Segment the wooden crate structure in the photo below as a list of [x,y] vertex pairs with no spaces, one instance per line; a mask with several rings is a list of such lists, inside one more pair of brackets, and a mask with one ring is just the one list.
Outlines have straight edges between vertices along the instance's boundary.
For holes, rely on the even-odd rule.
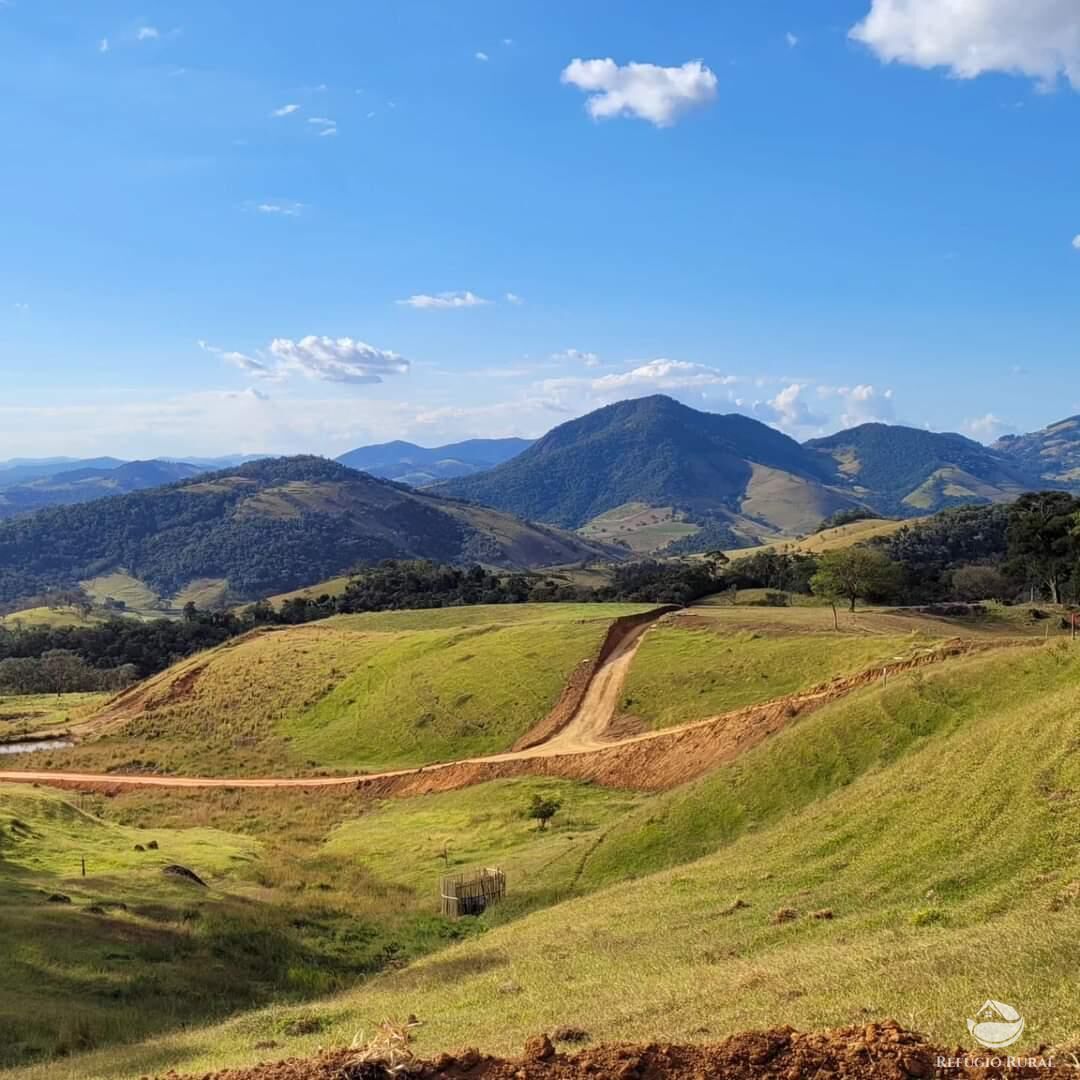
[[444,877],[441,884],[441,914],[452,917],[475,916],[482,914],[488,907],[504,898],[506,891],[506,877],[504,872],[497,868],[485,868],[480,870]]

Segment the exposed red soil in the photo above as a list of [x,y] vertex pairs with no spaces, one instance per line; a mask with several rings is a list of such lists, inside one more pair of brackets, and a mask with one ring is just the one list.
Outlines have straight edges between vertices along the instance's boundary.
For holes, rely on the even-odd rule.
[[616,618],[612,623],[596,656],[579,664],[575,669],[556,704],[547,715],[514,743],[511,750],[515,752],[533,748],[550,740],[567,726],[581,707],[595,675],[621,647],[633,638],[641,635],[646,628],[662,616],[680,610],[676,605],[665,605],[640,614]]
[[[852,1080],[902,1080],[937,1077],[989,1079],[993,1078],[1076,1077],[1071,1055],[1056,1058],[1047,1050],[1013,1054],[994,1066],[991,1052],[939,1047],[892,1021],[807,1034],[787,1027],[736,1035],[717,1045],[690,1046],[655,1043],[644,1045],[604,1045],[567,1055],[556,1052],[546,1035],[530,1039],[520,1059],[486,1057],[474,1049],[443,1055],[427,1062],[398,1060],[395,1072],[355,1051],[342,1051],[207,1075],[201,1080],[385,1080],[392,1075],[451,1080],[663,1080]],[[166,1080],[178,1080],[177,1074],[169,1073]]]
[[[613,717],[616,694],[606,694],[613,713],[577,729],[583,708],[573,716],[564,729],[534,748],[462,761],[363,776],[338,776],[279,778],[196,778],[157,776],[113,776],[45,771],[1,771],[0,780],[41,783],[109,794],[133,787],[320,788],[353,785],[360,794],[378,798],[399,798],[459,789],[493,780],[537,775],[587,781],[614,788],[652,791],[673,789],[746,752],[799,717],[877,681],[960,656],[972,655],[1007,646],[1042,646],[1042,641],[957,640],[938,646],[918,656],[845,677],[840,677],[806,691],[677,728],[633,736],[616,742],[607,726]],[[626,664],[633,643],[622,639],[600,677],[610,681],[612,666]]]

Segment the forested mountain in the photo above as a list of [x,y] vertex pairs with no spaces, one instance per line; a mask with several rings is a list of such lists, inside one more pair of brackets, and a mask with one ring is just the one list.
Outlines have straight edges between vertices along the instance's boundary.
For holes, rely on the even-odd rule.
[[338,457],[338,462],[373,475],[420,487],[442,480],[471,475],[500,464],[516,456],[532,444],[531,440],[516,438],[499,439],[475,439],[433,448],[424,448],[409,442],[399,441],[357,448]]
[[174,596],[192,581],[221,580],[237,598],[257,597],[308,585],[373,560],[416,557],[514,567],[563,563],[612,552],[551,529],[532,527],[502,514],[419,493],[318,457],[296,457],[264,460],[160,488],[67,507],[51,508],[0,524],[0,602],[40,593],[122,569],[161,596]]
[[871,504],[876,510],[898,515],[921,513],[954,505],[1000,501],[1013,498],[1032,487],[1035,480],[1019,461],[959,434],[933,432],[896,425],[869,423],[823,438],[811,440],[804,445],[830,462],[855,496]]
[[478,476],[448,482],[435,490],[498,507],[531,519],[577,528],[604,512],[631,502],[681,509],[702,520],[729,522],[733,528],[781,531],[811,524],[856,500],[829,486],[832,465],[780,432],[747,416],[703,413],[660,395],[613,404],[557,427],[513,460]]
[[1045,486],[1059,486],[1075,490],[1080,489],[1080,416],[1073,416],[1031,434],[1002,436],[992,448],[1006,458],[1016,463],[1028,473],[1039,478]]
[[0,462],[0,489],[45,477],[57,476],[62,473],[83,469],[112,469],[127,463],[123,459],[104,457],[84,459],[54,457],[39,459],[17,458]]
[[[207,470],[191,464],[153,460],[74,468],[0,488],[0,518],[6,518],[50,506],[69,505],[160,486],[195,476]],[[0,472],[0,484],[4,476]]]

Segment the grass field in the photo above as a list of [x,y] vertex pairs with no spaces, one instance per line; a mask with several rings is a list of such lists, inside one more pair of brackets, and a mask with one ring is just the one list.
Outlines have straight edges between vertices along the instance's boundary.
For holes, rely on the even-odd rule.
[[0,627],[7,629],[31,629],[44,628],[87,627],[97,625],[104,621],[104,616],[99,612],[93,612],[88,615],[69,607],[57,608],[43,607],[25,609],[0,617]]
[[643,554],[658,551],[675,541],[699,532],[701,527],[685,521],[672,507],[656,508],[640,502],[631,502],[595,517],[577,531],[584,538],[610,543],[617,541],[625,542],[634,553]]
[[904,526],[916,524],[925,519],[919,518],[903,519],[868,519],[814,533],[798,539],[779,539],[759,546],[728,550],[727,554],[732,560],[770,550],[785,553],[818,554],[847,547],[870,540],[891,535]]
[[102,604],[108,597],[123,602],[130,613],[148,618],[160,618],[170,614],[169,604],[141,581],[122,571],[118,571],[80,582],[81,586],[96,604]]
[[415,765],[504,750],[550,711],[575,667],[595,654],[613,618],[647,609],[647,605],[531,604],[379,613],[337,617],[308,625],[257,632],[186,660],[128,693],[101,714],[104,737],[68,750],[21,756],[17,766],[103,769],[137,766],[182,773],[212,775],[282,775],[324,770],[366,770]]
[[[769,635],[750,630],[723,633],[710,629],[687,629],[678,624],[655,627],[645,635],[624,688],[621,712],[641,719],[647,727],[657,729],[682,724],[762,702],[816,686],[836,676],[854,674],[884,663],[907,657],[928,645],[928,639],[920,635]],[[694,620],[694,625],[706,624],[704,620]]]
[[[109,799],[0,784],[0,907],[4,912],[4,934],[0,944],[0,1069],[45,1057],[64,1057],[204,1022],[271,1001],[294,1005],[358,981],[577,892],[578,869],[600,835],[642,798],[563,781],[513,781],[432,798],[371,805],[344,793],[230,792],[135,792]],[[438,883],[445,871],[494,862],[506,869],[512,898],[483,922],[456,923],[438,917]],[[535,792],[558,796],[564,808],[542,833],[523,813]],[[207,889],[161,873],[171,863],[191,868],[208,883]],[[298,1036],[287,1020],[266,1040],[285,1046]],[[45,1072],[63,1067],[52,1059]]]
[[[418,1049],[425,1053],[471,1044],[493,1052],[517,1051],[528,1035],[564,1024],[587,1028],[594,1040],[712,1040],[732,1031],[788,1023],[801,1028],[835,1026],[891,1016],[949,1045],[967,1041],[965,1021],[988,995],[1017,1005],[1027,1020],[1026,1044],[1063,1044],[1080,1038],[1074,983],[1080,934],[1080,738],[1074,702],[1080,685],[1080,651],[1063,644],[971,658],[869,689],[804,718],[746,755],[694,784],[629,806],[583,861],[578,886],[599,891],[526,916],[321,1003],[259,1011],[222,1024],[11,1074],[21,1080],[135,1077],[170,1065],[198,1073],[228,1063],[284,1055],[254,1049],[293,1019],[313,1020],[319,1031],[288,1043],[287,1054],[348,1042],[384,1017],[419,1016]],[[330,840],[338,843],[358,826],[343,826]]]
[[32,732],[47,731],[51,729],[65,729],[73,723],[86,719],[108,699],[109,695],[102,693],[73,693],[60,695],[53,694],[31,695],[0,695],[0,742],[13,740]]

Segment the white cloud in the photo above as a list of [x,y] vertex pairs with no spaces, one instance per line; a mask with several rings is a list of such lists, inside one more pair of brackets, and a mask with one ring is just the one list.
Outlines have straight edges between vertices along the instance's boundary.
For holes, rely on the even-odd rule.
[[601,393],[622,390],[635,387],[650,386],[658,390],[730,385],[739,381],[738,377],[726,374],[702,364],[659,358],[638,366],[626,372],[611,374],[592,380],[590,388]]
[[974,438],[982,442],[991,442],[1003,434],[1015,432],[1016,428],[990,411],[983,416],[965,421],[963,426],[965,431]]
[[795,48],[799,43],[799,37],[792,32],[788,31],[785,36],[786,42],[790,48]]
[[502,44],[508,47],[513,46],[515,43],[514,39],[510,37],[502,38]]
[[1075,249],[1080,250],[1080,233],[1073,238],[1072,243],[1072,247]]
[[587,60],[575,59],[562,72],[561,81],[589,93],[586,109],[594,119],[628,116],[644,119],[659,127],[671,126],[685,111],[711,103],[716,97],[717,77],[701,60],[694,60],[677,67],[661,67],[653,64],[632,62],[622,67],[611,58]]
[[842,405],[840,424],[845,428],[873,422],[889,423],[894,420],[895,414],[892,389],[878,390],[871,384],[858,384],[854,386],[818,386],[818,394],[823,398],[839,398]]
[[255,208],[257,212],[268,215],[294,217],[300,215],[305,206],[299,202],[284,200],[269,200],[255,204]]
[[325,117],[311,117],[306,121],[310,124],[326,127],[336,127],[336,121]]
[[155,40],[160,38],[160,32],[156,27],[150,26],[141,26],[136,33],[136,39],[140,41]]
[[507,292],[505,295],[506,302],[512,305],[519,306],[523,305],[525,302],[521,296],[512,292]]
[[100,40],[98,47],[98,51],[103,54],[108,52],[110,48],[110,44],[109,39],[106,37]]
[[590,368],[600,366],[601,361],[596,353],[589,351],[582,351],[575,348],[569,348],[560,352],[552,354],[551,358],[554,362],[579,364]]
[[476,60],[482,62],[487,62],[489,58],[488,54],[482,51],[477,51],[474,55]]
[[338,130],[336,126],[334,127],[328,127],[318,132],[319,137],[335,136],[338,134]]
[[802,396],[806,385],[799,383],[792,383],[782,389],[769,401],[756,403],[752,411],[760,418],[784,430],[818,427],[826,423],[826,418],[813,412]]
[[284,117],[292,114],[298,111],[302,107],[298,104],[290,103],[272,111],[271,116],[276,117]]
[[903,63],[926,69],[945,67],[954,77],[967,79],[991,72],[1019,74],[1038,80],[1043,87],[1051,87],[1063,76],[1080,91],[1080,5],[1073,0],[872,0],[871,12],[849,32],[852,38],[869,46],[882,61]]
[[283,373],[296,372],[310,378],[333,382],[360,384],[381,383],[384,376],[407,373],[410,367],[409,362],[394,352],[380,349],[363,342],[346,337],[335,339],[325,336],[310,335],[295,342],[289,339],[275,339],[270,346],[270,352],[277,360]]
[[492,302],[476,295],[469,290],[445,292],[433,295],[427,294],[417,294],[396,302],[400,305],[407,306],[420,310],[441,310],[469,308],[490,304]]
[[253,356],[238,351],[226,350],[199,340],[198,345],[203,350],[259,379],[280,382],[294,373],[311,379],[335,383],[366,384],[382,383],[385,376],[408,373],[411,364],[398,354],[346,337],[336,339],[326,336],[309,335],[297,341],[281,338],[272,340],[267,351]]

